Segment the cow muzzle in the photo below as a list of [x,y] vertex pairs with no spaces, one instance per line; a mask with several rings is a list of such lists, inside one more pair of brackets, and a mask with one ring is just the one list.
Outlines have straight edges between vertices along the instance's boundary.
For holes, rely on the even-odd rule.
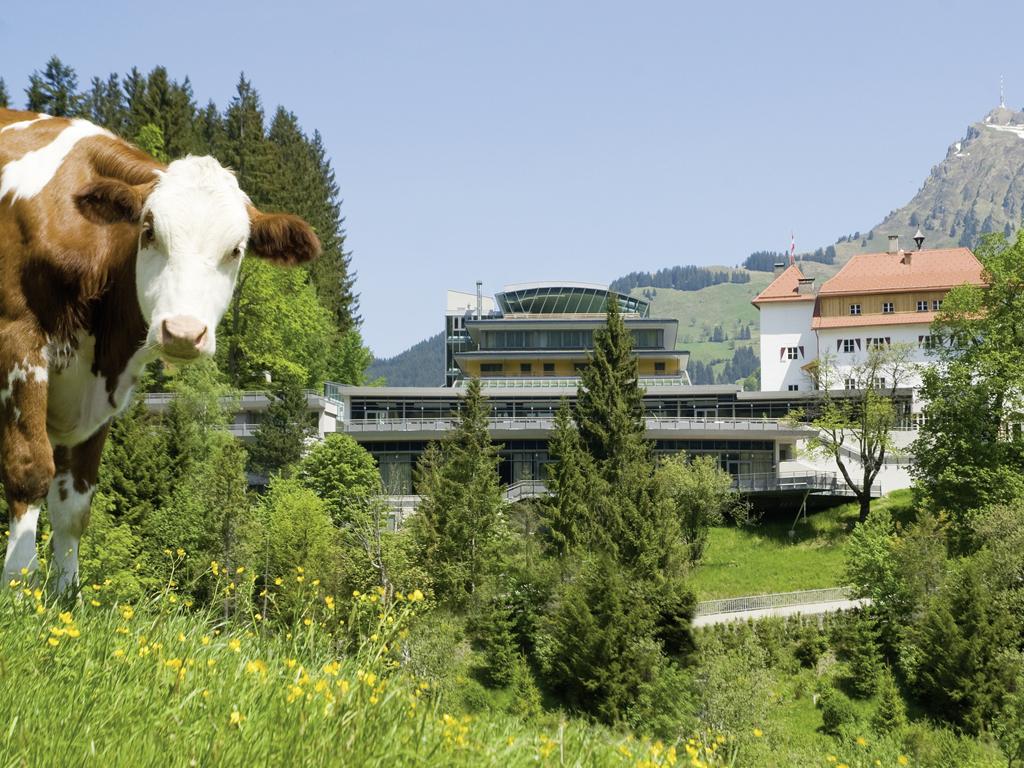
[[207,325],[192,316],[173,316],[163,320],[160,327],[159,340],[162,353],[168,357],[184,360],[194,359],[202,353],[207,337]]

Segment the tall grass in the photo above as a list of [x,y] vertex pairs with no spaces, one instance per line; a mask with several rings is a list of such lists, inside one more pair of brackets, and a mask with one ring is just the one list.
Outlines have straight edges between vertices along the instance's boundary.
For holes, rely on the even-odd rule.
[[447,712],[427,681],[415,680],[405,672],[403,638],[421,603],[419,594],[387,601],[380,595],[359,595],[343,604],[320,594],[294,625],[269,628],[258,613],[244,623],[223,624],[215,612],[189,610],[171,591],[140,606],[104,605],[102,584],[85,589],[85,600],[70,610],[46,603],[44,591],[15,584],[0,601],[0,766],[251,766],[255,765],[424,766],[628,765],[667,766],[685,758],[687,745],[654,744],[574,720],[525,723],[507,715],[458,716]]

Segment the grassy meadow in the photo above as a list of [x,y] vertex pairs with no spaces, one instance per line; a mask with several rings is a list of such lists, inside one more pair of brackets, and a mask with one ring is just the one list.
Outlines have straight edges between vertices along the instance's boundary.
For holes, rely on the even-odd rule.
[[[106,605],[103,585],[87,586],[83,602],[71,609],[46,603],[44,591],[14,584],[0,603],[0,766],[287,765],[390,766],[669,766],[704,752],[700,742],[666,745],[554,715],[524,721],[497,711],[471,715],[447,711],[429,682],[411,677],[404,663],[403,641],[422,603],[419,592],[385,601],[380,594],[359,595],[344,603],[310,589],[307,614],[290,627],[265,627],[258,612],[245,624],[224,625],[215,614],[190,611],[171,591],[143,605]],[[729,745],[711,740],[706,765],[723,765]]]
[[[705,556],[692,575],[692,584],[699,600],[842,586],[846,541],[857,520],[857,504],[845,504],[834,508],[813,513],[797,523],[791,538],[792,520],[763,520],[753,525],[738,528],[732,526],[711,528]],[[895,514],[911,504],[911,492],[904,489],[873,502],[874,506],[885,505]]]

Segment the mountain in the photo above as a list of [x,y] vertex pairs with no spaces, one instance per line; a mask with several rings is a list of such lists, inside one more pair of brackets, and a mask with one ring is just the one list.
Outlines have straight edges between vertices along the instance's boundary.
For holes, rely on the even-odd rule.
[[964,136],[950,145],[944,159],[933,168],[921,188],[908,204],[890,213],[878,224],[859,237],[843,238],[835,245],[841,262],[845,262],[853,253],[885,250],[888,234],[898,234],[902,247],[912,247],[912,238],[919,226],[925,236],[925,248],[960,246],[975,247],[984,233],[1001,232],[1009,237],[1020,228],[1024,205],[1024,113],[1000,107],[993,110],[981,121],[969,126]]
[[[933,168],[917,193],[905,206],[891,212],[872,228],[841,236],[834,244],[818,248],[801,261],[801,269],[822,284],[856,253],[885,251],[889,234],[899,235],[901,247],[910,248],[918,227],[925,236],[924,248],[959,246],[975,247],[983,234],[998,231],[1010,237],[1020,229],[1024,209],[1024,113],[1000,107],[968,127],[964,136],[951,144],[943,160]],[[612,287],[651,300],[651,317],[677,318],[680,322],[678,348],[691,351],[690,374],[694,383],[729,382],[746,378],[757,359],[759,334],[757,311],[749,302],[771,279],[770,264],[778,254],[765,251],[749,255],[746,264],[758,267],[757,271],[719,267],[672,266],[653,272],[632,272],[612,282]],[[370,377],[384,376],[391,385],[443,383],[443,341],[439,334],[386,361],[373,361]]]
[[374,359],[367,372],[367,380],[372,381],[382,378],[388,386],[439,386],[444,384],[444,336],[443,332],[422,341],[393,357],[385,359]]

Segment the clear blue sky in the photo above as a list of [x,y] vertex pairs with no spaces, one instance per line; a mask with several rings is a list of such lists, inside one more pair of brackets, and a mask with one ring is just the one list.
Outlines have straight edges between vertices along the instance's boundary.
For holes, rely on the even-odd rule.
[[76,68],[83,85],[93,76],[164,64],[175,79],[191,78],[198,100],[227,105],[241,70],[254,81],[268,113],[280,102],[296,113],[306,130],[321,130],[338,174],[367,340],[376,354],[386,357],[441,329],[445,288],[471,289],[478,278],[490,292],[509,282],[554,279],[606,282],[629,271],[690,263],[736,265],[753,249],[786,249],[793,229],[799,249],[828,245],[840,235],[869,227],[910,198],[953,141],[997,103],[999,74],[1006,76],[1008,106],[1024,106],[1024,68],[1017,39],[1024,26],[1024,2],[877,2],[821,3],[558,2],[238,2],[178,0],[173,3],[16,2],[0,13],[0,75],[19,99],[30,73],[54,53]]

